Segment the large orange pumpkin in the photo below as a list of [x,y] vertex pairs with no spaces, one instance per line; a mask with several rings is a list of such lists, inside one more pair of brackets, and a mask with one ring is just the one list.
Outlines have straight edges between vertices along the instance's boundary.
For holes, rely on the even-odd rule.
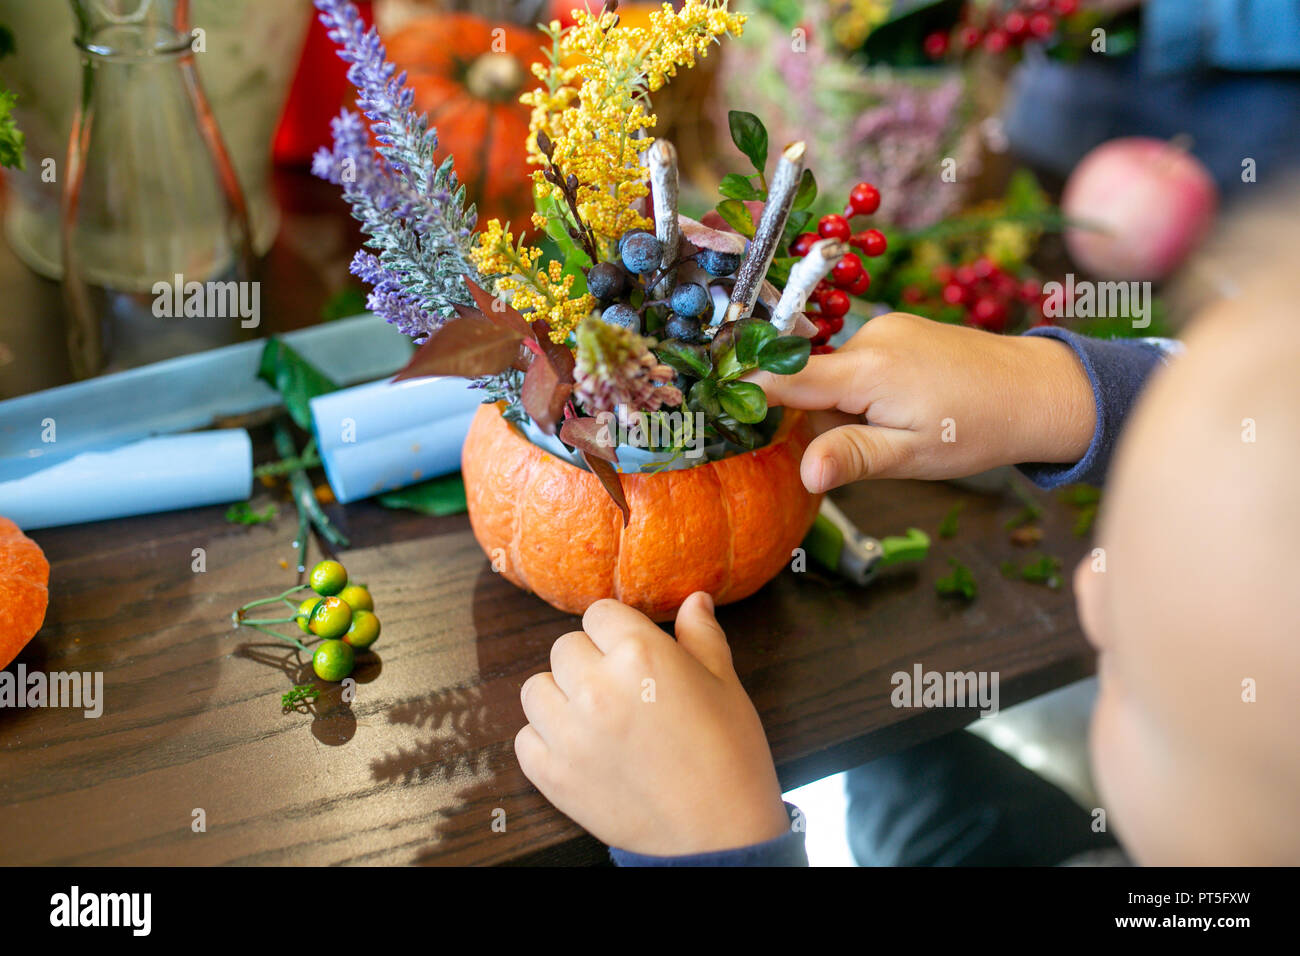
[[562,460],[529,441],[502,417],[499,405],[483,405],[474,416],[463,450],[462,465],[470,520],[477,540],[495,567],[517,586],[531,591],[561,610],[580,614],[597,599],[613,597],[658,620],[671,619],[682,601],[695,590],[708,591],[720,605],[751,595],[786,566],[814,520],[820,497],[809,494],[801,482],[798,465],[813,432],[801,413],[788,411],[772,442],[763,448],[686,469],[621,476],[632,517],[624,528],[621,513],[593,474]]
[[40,547],[23,533],[11,520],[0,515],[0,668],[6,667],[42,626],[48,603],[49,565]]
[[414,109],[428,114],[430,125],[438,130],[438,160],[453,154],[458,178],[466,187],[468,201],[476,204],[481,222],[494,217],[513,224],[515,231],[528,230],[533,206],[531,170],[526,153],[530,109],[519,103],[519,95],[537,83],[530,71],[531,64],[542,59],[541,44],[545,37],[539,30],[492,22],[470,14],[444,13],[415,18],[384,38],[389,57],[406,74],[415,94]]

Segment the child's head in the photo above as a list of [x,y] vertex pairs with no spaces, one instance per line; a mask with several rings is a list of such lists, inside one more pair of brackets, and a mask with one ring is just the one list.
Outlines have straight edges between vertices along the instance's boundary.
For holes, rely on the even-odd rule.
[[1083,627],[1099,650],[1100,693],[1092,725],[1092,760],[1106,810],[1123,844],[1144,864],[1300,863],[1300,471],[1300,311],[1295,294],[1294,248],[1284,267],[1242,285],[1239,297],[1216,304],[1187,338],[1187,352],[1157,376],[1128,425],[1108,485],[1096,546],[1104,550],[1104,572],[1086,558],[1075,575]]

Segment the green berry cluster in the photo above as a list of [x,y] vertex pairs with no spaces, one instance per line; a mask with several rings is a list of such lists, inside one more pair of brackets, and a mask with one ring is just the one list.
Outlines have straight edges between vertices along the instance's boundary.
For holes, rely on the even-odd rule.
[[[374,610],[373,597],[365,585],[351,582],[344,566],[335,560],[324,560],[311,569],[307,585],[297,586],[276,597],[253,602],[236,611],[233,619],[237,625],[256,628],[295,645],[301,650],[312,654],[312,668],[319,679],[333,682],[342,681],[354,671],[356,653],[370,648],[378,639],[382,627]],[[290,618],[254,620],[244,617],[245,612],[256,605],[282,601],[295,610]],[[313,652],[300,641],[269,630],[267,625],[294,622],[303,633],[322,639]],[[289,595],[311,588],[314,594],[294,606]]]

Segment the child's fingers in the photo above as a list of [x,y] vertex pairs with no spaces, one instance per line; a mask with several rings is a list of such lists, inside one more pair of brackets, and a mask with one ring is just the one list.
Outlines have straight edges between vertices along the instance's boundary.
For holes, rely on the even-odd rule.
[[568,702],[568,698],[556,683],[553,675],[549,671],[533,675],[523,683],[520,693],[521,701],[525,715],[531,725],[535,727],[543,740],[549,740],[555,731],[562,714],[563,708]]
[[704,591],[692,593],[683,603],[676,616],[675,633],[679,645],[703,664],[714,676],[725,677],[733,673],[732,657],[725,635],[714,614],[713,598]]
[[556,683],[568,698],[572,698],[584,677],[604,656],[584,631],[574,631],[562,635],[552,646],[550,657],[550,666]]
[[516,757],[525,776],[544,793],[549,787],[542,782],[546,779],[546,771],[549,755],[549,749],[535,727],[531,723],[524,725],[516,735],[514,742]]
[[807,489],[813,493],[820,493],[850,482],[867,478],[902,477],[900,470],[913,456],[914,432],[862,424],[851,424],[835,428],[816,437],[805,450],[801,463],[801,477]]
[[752,372],[744,379],[762,387],[770,405],[780,405],[804,410],[835,409],[858,415],[865,414],[869,405],[866,395],[866,387],[872,379],[877,360],[875,351],[866,349],[840,351],[811,358],[802,370],[792,375],[777,375],[763,371]]
[[639,635],[656,635],[664,641],[670,638],[642,613],[614,599],[602,599],[589,606],[583,617],[583,629],[590,637],[594,645],[604,654],[608,654],[617,646]]
[[865,419],[861,416],[835,410],[813,410],[806,413],[808,419],[811,424],[815,434],[820,434],[842,425],[853,424],[865,424]]

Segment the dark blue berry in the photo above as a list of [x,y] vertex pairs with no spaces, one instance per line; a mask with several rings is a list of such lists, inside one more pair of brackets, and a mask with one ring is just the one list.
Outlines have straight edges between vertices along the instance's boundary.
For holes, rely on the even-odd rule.
[[643,275],[652,272],[660,266],[662,259],[662,244],[653,234],[639,232],[631,235],[625,235],[620,243],[623,264],[630,272]]
[[604,262],[594,266],[588,271],[587,278],[588,291],[600,301],[609,301],[617,297],[624,291],[626,275],[620,267],[612,263]]
[[641,330],[641,321],[638,311],[630,306],[622,303],[616,303],[605,308],[602,312],[600,318],[607,323],[625,328],[639,334]]
[[697,318],[674,313],[669,316],[665,326],[665,334],[667,338],[676,339],[692,344],[702,344],[708,340],[701,330],[701,324]]
[[712,299],[710,293],[704,286],[697,283],[682,283],[673,289],[670,298],[670,305],[673,311],[684,316],[699,317],[712,308]]
[[743,256],[739,253],[730,253],[709,249],[702,249],[695,258],[698,265],[711,275],[716,277],[729,276],[739,268]]

